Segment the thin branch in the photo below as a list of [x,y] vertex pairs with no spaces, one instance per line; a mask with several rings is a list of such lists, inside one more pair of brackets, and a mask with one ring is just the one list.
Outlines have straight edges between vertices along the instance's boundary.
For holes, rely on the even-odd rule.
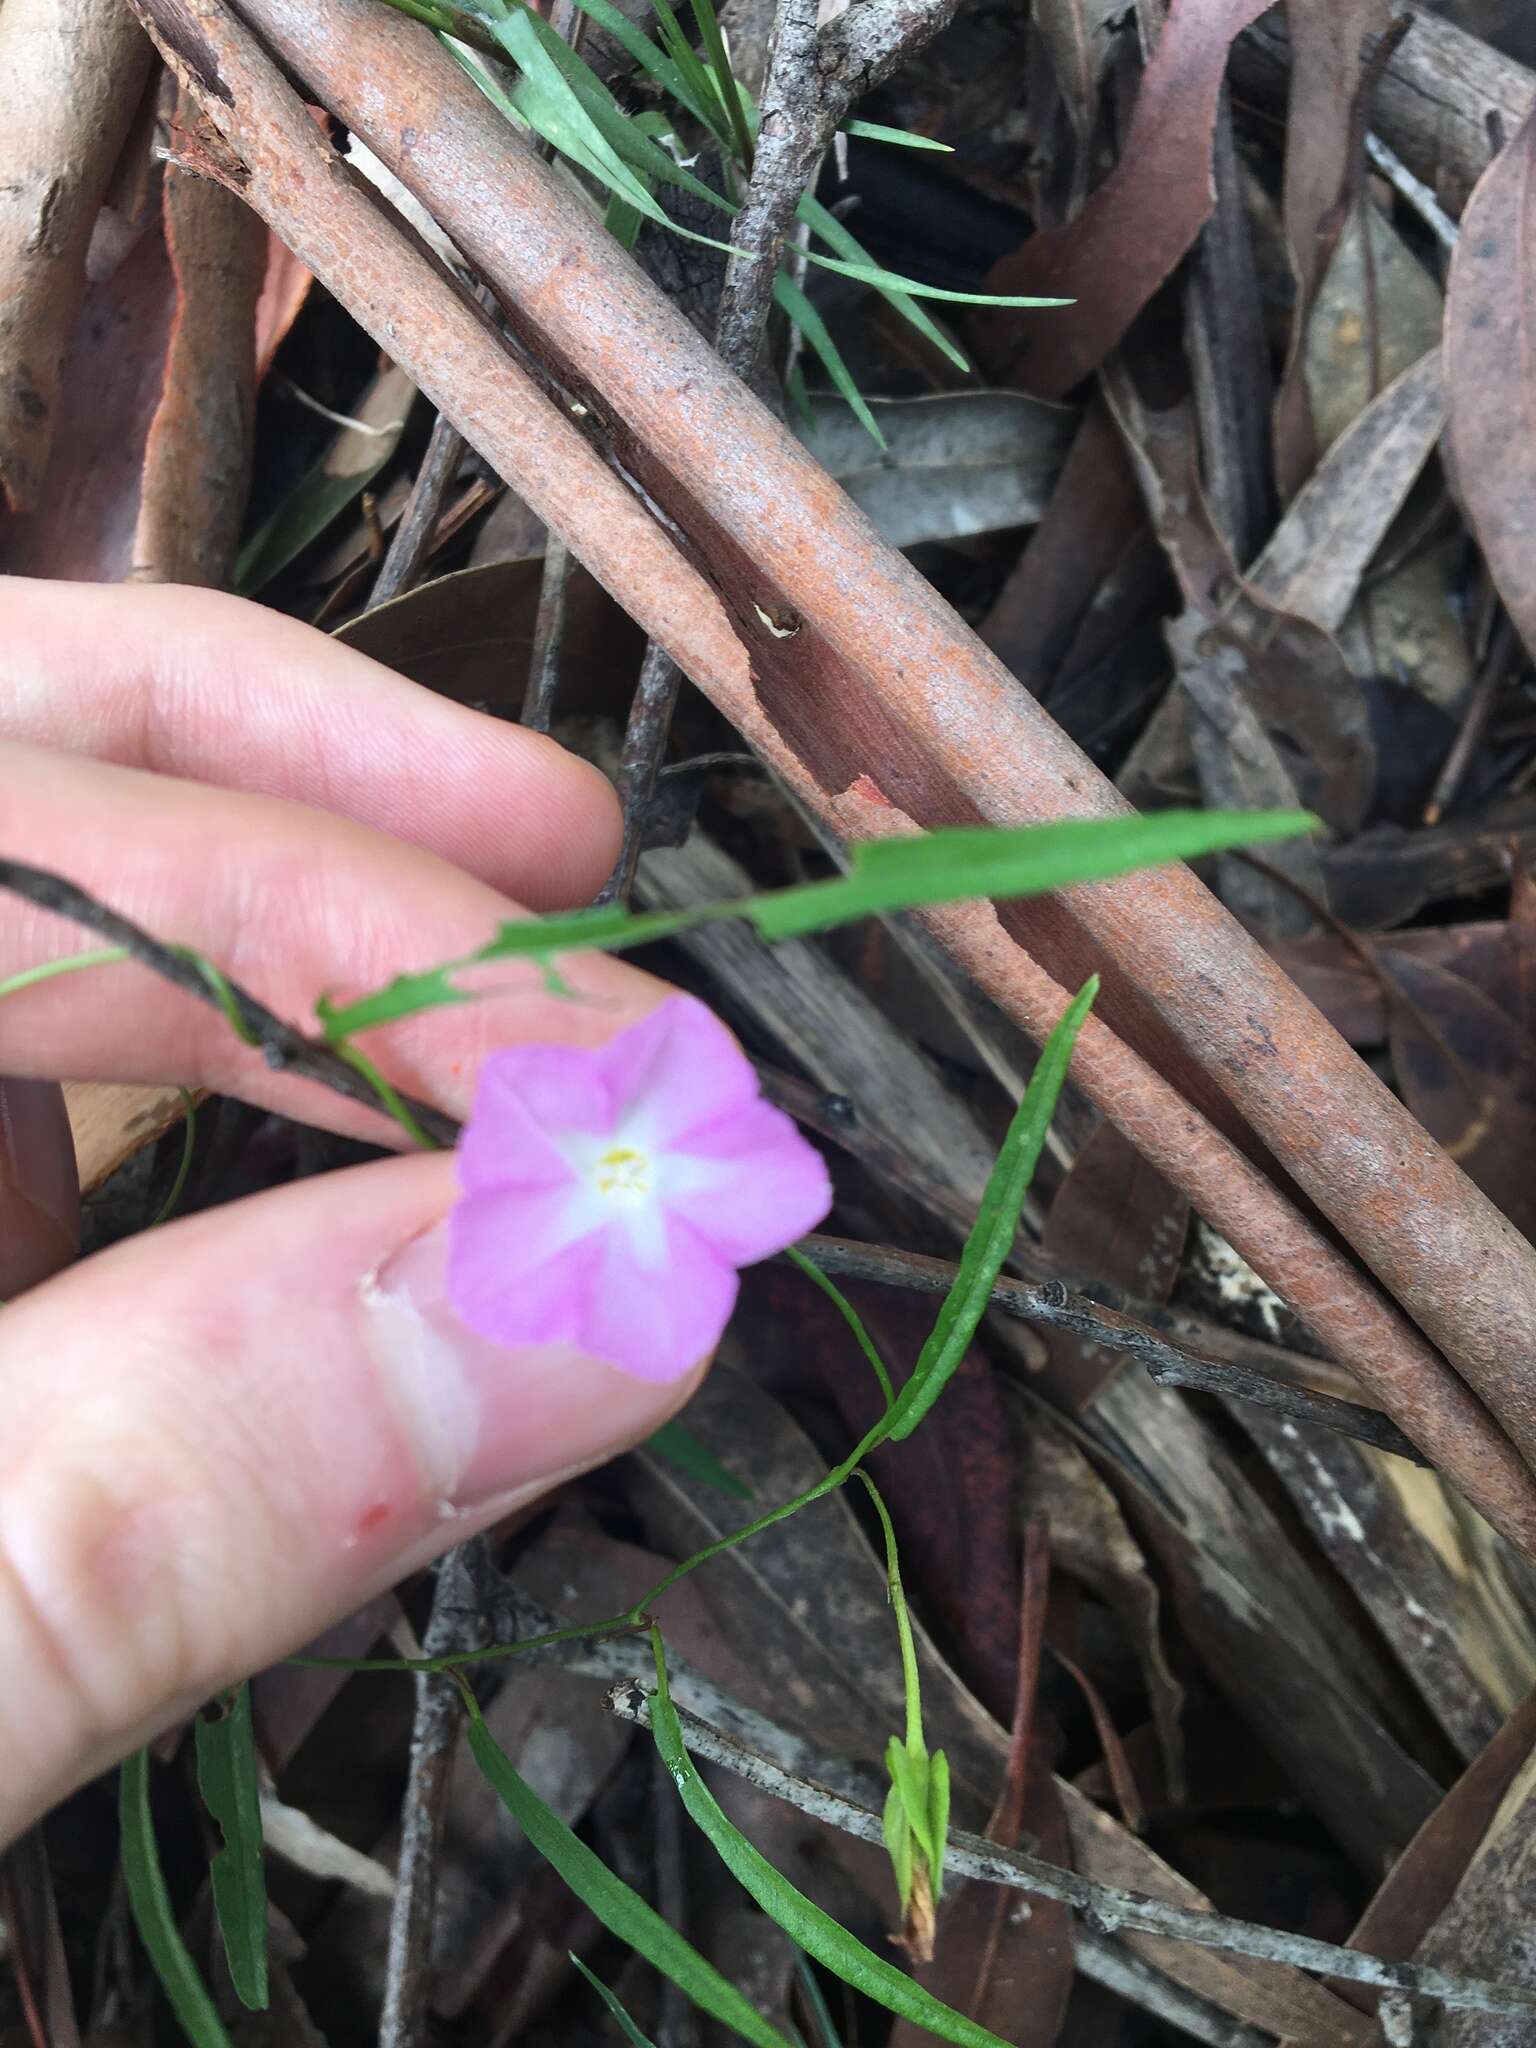
[[[380,2048],[423,2048],[430,2035],[429,1995],[439,1867],[452,1768],[465,1713],[462,1688],[450,1674],[418,1673],[408,1782],[401,1815],[401,1843],[386,1950],[386,1976],[379,2036]],[[476,1537],[447,1554],[439,1566],[432,1613],[422,1647],[429,1656],[456,1655],[482,1648],[490,1635],[483,1594],[485,1556],[484,1537]]]
[[1135,1950],[1084,1925],[1077,1930],[1073,1961],[1081,1974],[1210,2048],[1273,2048],[1274,2035],[1228,2016],[1220,2007],[1163,1975]]
[[[62,876],[21,862],[0,858],[0,886],[36,907],[67,918],[121,947],[134,959],[174,987],[226,1015],[242,1037],[258,1049],[270,1069],[320,1084],[353,1102],[384,1114],[379,1096],[361,1073],[330,1047],[301,1033],[220,972],[208,974],[196,955],[161,942]],[[440,1111],[407,1097],[400,1098],[428,1138],[441,1145],[453,1146],[459,1129],[455,1121]]]
[[[956,1829],[948,1837],[945,1872],[1006,1886],[1069,1906],[1101,1934],[1141,1933],[1438,2000],[1448,2008],[1514,2015],[1536,2020],[1536,1990],[1459,1976],[1426,1965],[1383,1959],[1324,1941],[1098,1883],[1079,1874]],[[880,1812],[787,1771],[773,1761],[678,1708],[688,1749],[832,1827],[878,1845],[884,1840]],[[648,1698],[640,1681],[624,1681],[610,1691],[606,1704],[619,1717],[649,1728]]]
[[842,120],[852,103],[888,78],[900,65],[925,47],[948,24],[958,10],[959,0],[865,0],[865,4],[849,8],[820,33],[818,55],[824,107],[836,109],[833,127]]
[[[1282,1382],[1246,1366],[1205,1360],[1171,1343],[1131,1317],[1091,1301],[1055,1280],[1033,1283],[1004,1278],[992,1288],[992,1307],[1017,1319],[1063,1329],[1084,1340],[1134,1357],[1160,1385],[1196,1388],[1247,1401],[1367,1443],[1428,1468],[1431,1463],[1384,1412]],[[936,1293],[947,1290],[957,1270],[952,1262],[813,1234],[796,1248],[824,1272]]]
[[643,847],[649,810],[678,695],[682,671],[656,641],[647,644],[624,738],[618,774],[618,789],[623,812],[623,838],[618,863],[598,899],[599,903],[628,902]]
[[550,530],[547,537],[530,660],[520,720],[529,729],[548,734],[552,724],[554,699],[559,680],[560,662],[573,557],[563,539]]
[[750,382],[766,330],[783,243],[801,198],[813,179],[837,122],[823,107],[818,57],[817,0],[777,0],[761,99],[759,132],[747,193],[731,229],[732,256],[724,279],[715,342],[723,361]]
[[463,436],[440,412],[434,423],[426,451],[371,594],[370,608],[379,607],[413,585],[426,559],[437,528],[444,495],[455,474],[466,446]]

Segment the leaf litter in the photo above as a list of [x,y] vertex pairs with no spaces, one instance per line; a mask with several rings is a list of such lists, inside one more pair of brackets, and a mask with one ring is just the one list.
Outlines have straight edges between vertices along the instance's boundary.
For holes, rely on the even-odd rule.
[[[821,237],[771,338],[805,447],[1140,804],[1315,808],[1319,837],[1206,862],[1212,883],[1519,1233],[1536,1237],[1536,617],[1528,553],[1536,475],[1527,338],[1535,131],[1515,12],[1470,0],[1393,38],[1378,0],[1290,7],[976,2],[856,107],[866,126],[820,173]],[[1126,1353],[992,1317],[924,1428],[868,1461],[893,1514],[932,1740],[951,1756],[959,1825],[1002,1824],[1085,1876],[1472,1977],[1534,1982],[1536,1578],[1437,1475],[1240,1397],[1157,1389]],[[249,232],[238,276],[199,240],[236,202],[154,151],[172,139],[170,104],[120,120],[121,159],[91,172],[103,206],[62,355],[50,450],[24,506],[0,513],[0,566],[27,574],[236,582],[450,696],[516,717],[545,588],[543,527],[464,451],[445,483],[418,587],[374,610],[366,598],[423,459],[428,424],[409,382],[269,238]],[[681,1941],[674,1969],[726,2013],[745,1994],[767,2039],[874,2041],[874,2007],[725,1886],[708,1841],[675,1827],[675,1781],[600,1697],[644,1645],[620,1640],[487,1671],[435,1847],[435,1951],[418,2010],[445,2043],[723,2040],[614,1935],[660,1907]],[[136,1763],[124,1809],[147,1933],[202,2027],[259,2039],[235,1993],[257,1989],[254,1788],[359,1860],[322,1877],[267,1841],[273,2014],[291,2039],[367,2040],[399,1967],[375,1873],[395,1864],[413,1709],[397,1679],[278,1666],[253,1683],[255,1750],[227,1763],[211,1912],[190,1785]],[[840,1229],[868,1243],[954,1257],[1032,1052],[1001,1020],[933,1000],[907,919],[766,951],[736,923],[672,934],[650,962],[718,1005],[833,1162]],[[874,1384],[832,1305],[789,1267],[752,1275],[722,1359],[680,1429],[497,1531],[491,1618],[578,1622],[627,1611],[678,1559],[814,1482],[875,1415]],[[860,1501],[837,1494],[718,1558],[658,1604],[678,1703],[798,1772],[869,1800],[904,1698],[881,1553]],[[1336,2044],[1403,2025],[1401,2005],[1295,1968],[1085,1922],[970,1882],[943,1899],[927,1991],[1017,2048],[1199,2038]],[[1271,1379],[1365,1397],[1294,1316],[1248,1323],[1186,1250],[1189,1205],[1070,1089],[1013,1250],[1012,1271],[1262,1363]],[[726,236],[740,106],[719,92],[724,52],[759,79],[771,19],[750,8],[660,42],[688,97],[664,134],[630,35],[602,40],[604,100],[550,48],[560,7],[505,34],[513,111],[569,144],[563,175],[654,220],[705,184],[695,234]],[[665,757],[639,891],[657,909],[830,878],[841,860],[700,697],[683,692]],[[55,2040],[145,2004],[148,1975],[109,1893],[110,1808],[86,1791],[6,1866],[4,2026],[43,2010]],[[705,1763],[702,1800],[882,1964],[899,1915],[889,1871],[871,1848]],[[643,640],[592,575],[575,570],[558,651],[557,736],[612,769]],[[212,1148],[192,1181],[199,1205],[328,1164],[337,1148],[272,1118]],[[532,1831],[594,1851],[623,1890],[576,1902],[474,1764],[489,1742],[529,1793]],[[111,1104],[105,1215],[155,1214],[179,1138],[133,1157],[142,1103]],[[431,1602],[425,1579],[382,1598],[320,1654],[411,1653]],[[885,1358],[907,1371],[931,1320],[918,1294],[849,1283]],[[1514,2048],[1531,2022],[1416,2003],[1417,2040]],[[1422,178],[1460,227],[1445,249],[1368,133]],[[1071,301],[1033,314],[942,297],[992,291]],[[901,151],[878,128],[952,147]]]

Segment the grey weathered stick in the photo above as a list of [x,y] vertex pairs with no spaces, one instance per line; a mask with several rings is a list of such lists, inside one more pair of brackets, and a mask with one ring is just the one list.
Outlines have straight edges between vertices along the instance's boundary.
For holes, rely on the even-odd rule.
[[617,783],[623,812],[623,836],[619,861],[598,899],[599,903],[628,901],[644,842],[647,814],[658,776],[681,681],[681,670],[660,645],[651,641],[646,649],[623,741]]
[[[1536,2018],[1536,1990],[1473,1979],[1409,1962],[1391,1961],[1306,1936],[1179,1905],[1095,1881],[1022,1852],[1010,1850],[963,1830],[949,1833],[945,1872],[1006,1886],[1068,1905],[1102,1933],[1136,1932],[1284,1964],[1323,1975],[1437,1999],[1447,2007]],[[790,1773],[775,1762],[677,1708],[688,1749],[831,1826],[877,1845],[884,1841],[880,1812]],[[610,1709],[623,1718],[649,1728],[649,1703],[642,1683],[630,1679],[615,1686],[607,1696]]]
[[466,448],[463,437],[441,412],[434,423],[426,451],[370,597],[370,607],[381,606],[413,585],[426,559],[439,518],[444,496]]
[[[1165,1340],[1129,1316],[1093,1302],[1054,1279],[1034,1284],[1003,1278],[992,1288],[992,1305],[1008,1316],[1066,1330],[1085,1340],[1135,1357],[1159,1385],[1194,1388],[1246,1400],[1310,1424],[1315,1423],[1428,1467],[1430,1462],[1383,1411],[1290,1385],[1245,1366],[1202,1359]],[[938,1293],[947,1289],[957,1271],[952,1262],[813,1234],[796,1247],[824,1272]]]
[[[155,938],[62,876],[21,862],[0,858],[0,886],[41,909],[62,915],[126,950],[132,958],[183,992],[225,1014],[227,998],[248,1040],[256,1046],[271,1069],[318,1083],[354,1102],[384,1114],[379,1096],[363,1075],[330,1047],[303,1034],[221,973],[221,988],[208,978],[194,956]],[[459,1125],[442,1112],[405,1096],[400,1097],[425,1134],[439,1145],[453,1146]]]
[[573,557],[563,540],[551,530],[547,538],[529,667],[520,720],[528,728],[547,733],[552,725],[554,699],[559,680],[561,651]]
[[[401,1815],[401,1846],[387,1942],[386,1978],[380,2027],[380,2048],[419,2048],[428,2040],[431,1958],[442,1835],[454,1757],[465,1714],[462,1692],[454,1677],[436,1673],[418,1673],[408,1782]],[[481,1597],[486,1539],[476,1536],[446,1555],[439,1566],[432,1613],[422,1645],[430,1656],[461,1654],[481,1648],[490,1634]]]

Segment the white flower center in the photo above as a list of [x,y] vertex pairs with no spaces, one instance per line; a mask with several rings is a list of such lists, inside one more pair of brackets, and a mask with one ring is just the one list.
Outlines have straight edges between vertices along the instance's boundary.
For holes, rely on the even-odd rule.
[[615,1206],[632,1209],[644,1205],[654,1193],[652,1161],[646,1153],[631,1146],[615,1145],[601,1153],[592,1164],[592,1178],[597,1191]]

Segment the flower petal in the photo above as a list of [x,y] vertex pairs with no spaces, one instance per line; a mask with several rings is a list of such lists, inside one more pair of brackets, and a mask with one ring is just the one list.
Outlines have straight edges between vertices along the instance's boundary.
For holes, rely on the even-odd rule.
[[601,1267],[585,1299],[585,1311],[576,1340],[580,1348],[641,1379],[663,1383],[682,1377],[715,1349],[729,1321],[738,1291],[737,1273],[684,1222],[668,1218],[666,1263],[659,1269],[639,1265],[625,1233],[614,1231],[603,1236]]
[[480,1071],[472,1113],[458,1144],[459,1182],[467,1193],[498,1187],[553,1187],[573,1173],[556,1140],[562,1131],[604,1132],[612,1126],[612,1099],[593,1053],[576,1047],[527,1045],[500,1049],[488,1055]]
[[802,1137],[790,1117],[759,1099],[691,1136],[666,1162],[661,1198],[668,1212],[691,1226],[716,1254],[739,1267],[778,1253],[825,1219],[832,1203],[832,1186],[822,1155]]
[[595,1233],[583,1236],[537,1265],[513,1272],[494,1256],[495,1242],[479,1228],[485,1218],[475,1218],[464,1228],[464,1203],[450,1215],[447,1265],[448,1295],[456,1314],[475,1332],[507,1347],[580,1342],[579,1332],[602,1266],[602,1238]]
[[662,1151],[677,1143],[681,1137],[758,1098],[757,1074],[729,1031],[702,1002],[680,994],[664,1001],[649,1015],[614,1038],[597,1056],[613,1099],[616,1126],[637,1134],[645,1144]]

